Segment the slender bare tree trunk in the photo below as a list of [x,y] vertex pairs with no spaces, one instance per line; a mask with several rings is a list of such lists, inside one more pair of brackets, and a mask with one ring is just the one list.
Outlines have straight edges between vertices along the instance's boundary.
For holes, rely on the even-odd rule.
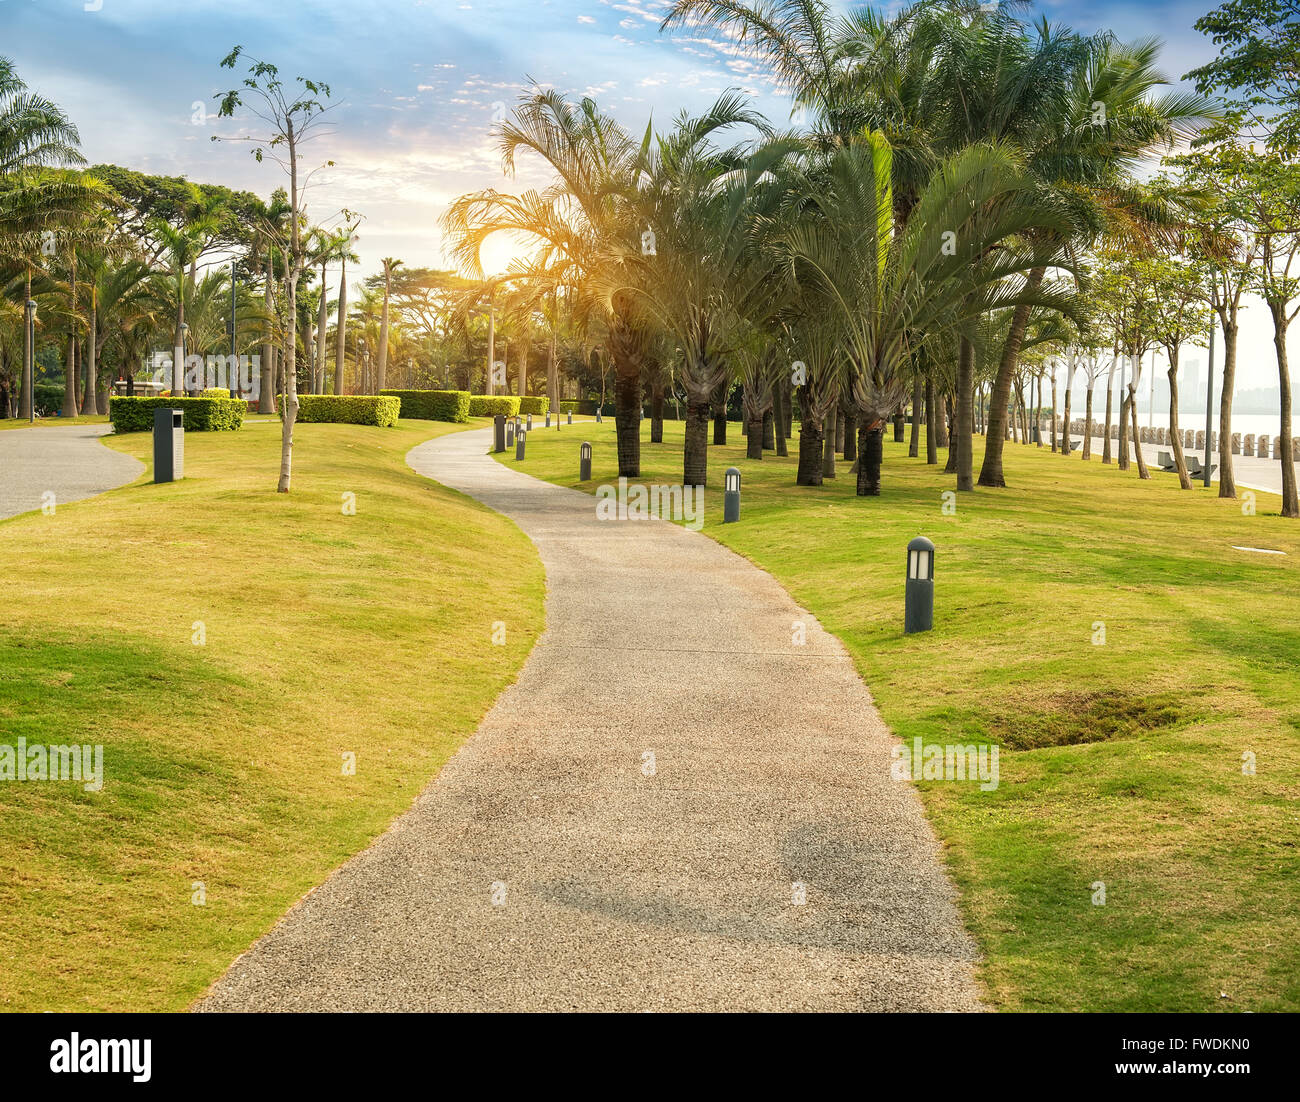
[[1286,336],[1288,323],[1285,314],[1286,302],[1274,301],[1269,304],[1274,323],[1274,345],[1278,365],[1280,389],[1280,425],[1281,435],[1278,441],[1276,458],[1280,461],[1282,476],[1282,499],[1281,516],[1291,518],[1300,517],[1300,500],[1297,496],[1297,483],[1293,445],[1292,404],[1292,388],[1288,360]]
[[913,375],[911,427],[908,456],[914,458],[919,457],[919,440],[923,401],[921,373],[917,372]]
[[1072,348],[1069,353],[1063,407],[1062,424],[1063,424],[1060,450],[1061,454],[1068,457],[1071,453],[1071,427],[1073,382],[1077,366],[1077,352]]
[[1130,388],[1129,408],[1130,412],[1132,437],[1135,451],[1135,457],[1140,478],[1146,480],[1150,478],[1150,474],[1146,464],[1140,438],[1136,401],[1137,389],[1140,384],[1141,362],[1141,353],[1134,356],[1134,370]]
[[1092,451],[1093,417],[1094,389],[1094,378],[1090,376],[1086,393],[1085,430],[1082,448],[1082,459],[1090,462]]
[[973,440],[974,430],[973,419],[975,351],[973,342],[963,336],[959,338],[958,372],[957,377],[956,436],[955,456],[956,460],[956,486],[959,491],[973,491],[975,486],[973,472]]
[[1169,431],[1172,453],[1181,489],[1192,490],[1192,484],[1186,465],[1182,436],[1179,424],[1179,391],[1178,382],[1179,360],[1179,349],[1176,344],[1167,348],[1169,363],[1167,374],[1170,386]]
[[[1234,302],[1229,311],[1221,314],[1224,343],[1224,358],[1219,425],[1219,498],[1237,498],[1231,446],[1232,424],[1232,410],[1234,394],[1238,336],[1239,330],[1236,319],[1236,306]],[[1288,423],[1283,426],[1283,437],[1289,441],[1292,427]]]
[[789,401],[784,382],[779,382],[773,389],[773,422],[775,449],[778,457],[788,457],[788,451],[785,428],[787,410]]
[[314,391],[323,394],[326,389],[326,351],[328,316],[328,300],[326,280],[327,274],[326,265],[322,262],[321,271],[320,300],[317,321],[317,332],[314,377]]

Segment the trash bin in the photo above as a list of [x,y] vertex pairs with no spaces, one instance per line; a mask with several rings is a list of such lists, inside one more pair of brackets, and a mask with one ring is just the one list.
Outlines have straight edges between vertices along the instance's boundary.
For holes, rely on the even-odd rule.
[[183,478],[184,442],[183,410],[174,408],[156,408],[154,415],[153,448],[155,483],[169,482]]

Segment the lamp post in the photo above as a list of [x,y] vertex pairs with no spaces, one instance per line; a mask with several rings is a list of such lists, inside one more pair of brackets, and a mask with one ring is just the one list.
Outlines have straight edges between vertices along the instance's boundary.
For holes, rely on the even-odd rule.
[[741,472],[737,467],[728,467],[724,476],[724,523],[731,523],[739,520],[740,512],[740,498]]
[[526,431],[521,430],[516,435],[516,447],[515,460],[522,461],[525,457]]
[[365,393],[365,375],[367,359],[367,353],[366,342],[363,336],[357,336],[357,349],[358,371],[359,377],[358,384],[358,388],[361,393]]
[[907,568],[905,594],[905,634],[931,630],[933,618],[933,568],[935,547],[931,541],[924,537],[916,537],[907,545]]
[[591,443],[585,441],[580,448],[580,481],[585,482],[591,480],[592,451],[593,451]]
[[30,298],[25,302],[27,337],[24,364],[25,383],[24,388],[27,406],[27,414],[29,422],[34,422],[34,360],[35,356],[34,331],[37,303]]

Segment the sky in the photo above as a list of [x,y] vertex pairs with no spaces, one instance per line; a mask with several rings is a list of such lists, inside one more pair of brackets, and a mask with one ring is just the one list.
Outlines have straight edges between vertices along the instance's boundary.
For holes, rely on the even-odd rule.
[[[245,145],[210,140],[248,132],[237,120],[217,119],[213,97],[239,81],[218,63],[238,43],[250,55],[278,65],[283,77],[302,75],[329,83],[338,106],[306,155],[311,165],[336,162],[316,175],[306,201],[312,222],[329,223],[343,207],[364,214],[357,246],[366,275],[378,271],[381,257],[396,256],[410,266],[450,267],[441,247],[438,218],[454,196],[485,187],[519,190],[545,182],[537,167],[523,164],[513,181],[503,175],[492,129],[494,121],[532,80],[572,95],[589,94],[628,128],[640,134],[650,119],[665,127],[680,110],[701,111],[725,88],[742,88],[773,121],[788,121],[791,104],[764,70],[721,33],[692,30],[661,34],[658,27],[669,0],[369,0],[348,4],[302,0],[0,0],[0,53],[10,58],[30,87],[60,104],[79,129],[88,162],[110,162],[151,174],[176,175],[267,195],[285,179],[270,160],[258,165]],[[1052,21],[1086,31],[1109,28],[1125,41],[1155,35],[1163,40],[1162,67],[1173,82],[1214,55],[1214,46],[1191,25],[1215,0],[1162,0],[1125,3],[1043,0],[1034,7]],[[1269,324],[1260,303],[1244,314],[1239,387],[1276,384]],[[503,269],[512,249],[504,242],[484,256],[489,271]]]

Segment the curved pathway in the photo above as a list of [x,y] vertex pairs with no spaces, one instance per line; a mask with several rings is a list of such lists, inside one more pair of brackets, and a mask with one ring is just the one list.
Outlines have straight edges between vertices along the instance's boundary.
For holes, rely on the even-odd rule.
[[41,508],[43,493],[53,491],[56,505],[84,499],[131,482],[145,470],[145,465],[131,457],[104,447],[98,438],[111,432],[109,425],[89,423],[0,431],[0,519]]
[[[407,461],[420,473],[471,495],[513,519],[536,543],[548,574],[547,627],[514,684],[502,694],[478,730],[392,829],[303,900],[216,983],[199,1010],[980,1010],[970,970],[976,953],[958,918],[933,835],[912,787],[889,777],[890,736],[845,651],[770,576],[708,538],[661,521],[597,521],[592,496],[542,483],[492,461],[488,431],[444,436],[413,449]],[[805,624],[806,646],[792,646],[794,621]],[[510,623],[509,609],[484,614]]]

